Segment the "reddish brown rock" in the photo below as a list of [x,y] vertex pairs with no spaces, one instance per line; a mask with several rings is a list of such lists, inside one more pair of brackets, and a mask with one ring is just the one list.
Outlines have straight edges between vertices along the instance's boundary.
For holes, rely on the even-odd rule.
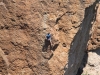
[[[84,19],[85,9],[87,7],[90,5],[92,5],[95,0],[47,0],[49,1],[45,0],[1,0],[0,3],[0,43],[1,51],[5,54],[3,54],[9,62],[9,66],[7,65],[7,61],[4,60],[2,54],[1,57],[3,58],[0,58],[0,65],[5,67],[4,68],[3,70],[1,66],[0,68],[0,72],[1,74],[6,73],[8,73],[8,75],[21,75],[19,74],[26,75],[60,75],[64,74],[64,66],[65,68],[67,61],[68,63],[68,52],[70,49],[70,45],[73,40],[73,39],[80,27],[80,25]],[[52,35],[53,50],[52,52],[54,53],[43,53],[42,49],[44,44],[45,36],[49,31]],[[98,32],[99,34],[99,29]]]

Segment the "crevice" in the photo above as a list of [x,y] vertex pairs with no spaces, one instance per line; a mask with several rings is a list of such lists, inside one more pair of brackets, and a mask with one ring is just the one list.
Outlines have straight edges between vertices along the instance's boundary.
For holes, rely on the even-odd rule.
[[[69,15],[73,15],[77,13],[76,12],[68,11],[64,13],[56,19],[56,24],[58,24],[59,20],[61,20],[62,17],[67,14]],[[74,21],[71,23],[74,24],[78,22]]]
[[[81,63],[80,67],[79,67],[76,75],[82,75],[83,71],[84,67],[85,68],[88,61],[88,52],[92,51],[93,52],[97,52],[94,50],[88,50],[90,51],[86,50],[86,53],[85,51],[84,56]],[[93,9],[94,16],[93,19],[93,23],[96,19],[96,15],[98,7],[95,9]],[[95,65],[91,64],[88,66],[95,67],[93,66]],[[92,45],[96,45],[93,41],[92,44]],[[97,3],[98,3],[98,1],[94,2]],[[84,15],[87,16],[89,15]],[[97,48],[96,50],[98,50]],[[96,4],[95,5],[96,7]],[[88,38],[88,40],[89,40],[89,39]],[[98,40],[98,39],[97,38],[97,40]]]
[[61,18],[68,12],[63,13],[60,17],[59,16],[56,20],[56,24],[58,24],[59,20],[61,20]]
[[83,73],[83,69],[86,65],[88,60],[88,52],[85,52],[84,56],[82,60],[81,66],[79,68],[76,75],[81,75]]
[[[67,66],[68,64],[66,71],[64,75],[77,75],[75,74],[80,75],[79,72],[82,73],[82,68],[80,68],[81,62],[82,64],[82,59],[84,59],[86,60],[83,66],[85,66],[85,65],[87,61],[86,57],[87,59],[88,55],[85,53],[87,46],[87,45],[89,38],[90,29],[91,29],[93,24],[90,23],[94,21],[94,18],[96,14],[95,13],[97,12],[97,8],[96,10],[95,7],[98,2],[99,1],[95,1],[93,4],[93,5],[90,6],[85,9],[85,13],[84,18],[81,24],[80,23],[80,28],[78,32],[76,34],[70,46],[69,54],[68,58],[68,62]],[[85,56],[86,58],[82,58]]]

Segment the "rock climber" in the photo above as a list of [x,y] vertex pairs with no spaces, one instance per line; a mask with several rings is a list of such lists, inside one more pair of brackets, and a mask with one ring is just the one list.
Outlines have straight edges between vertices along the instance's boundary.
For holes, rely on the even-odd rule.
[[49,46],[50,44],[50,49],[51,47],[51,35],[52,34],[48,33],[46,35],[46,39]]
[[49,33],[47,33],[46,38],[48,41],[48,43],[49,41],[51,45],[51,34]]

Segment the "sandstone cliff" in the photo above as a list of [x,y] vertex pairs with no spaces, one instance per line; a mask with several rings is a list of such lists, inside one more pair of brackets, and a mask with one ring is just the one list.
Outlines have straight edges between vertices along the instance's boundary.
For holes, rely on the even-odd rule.
[[[90,22],[94,21],[95,14],[97,9],[96,10],[96,6],[98,2],[98,0],[47,0],[0,0],[0,74],[3,75],[65,75],[76,75],[77,71],[80,66],[82,59],[84,55],[89,37],[90,32],[89,32],[94,25]],[[46,52],[43,48],[45,45],[45,36],[49,31],[52,35],[52,42],[53,48],[51,52],[49,49]],[[88,46],[88,49],[90,49],[90,46]],[[96,20],[99,21],[99,19]]]

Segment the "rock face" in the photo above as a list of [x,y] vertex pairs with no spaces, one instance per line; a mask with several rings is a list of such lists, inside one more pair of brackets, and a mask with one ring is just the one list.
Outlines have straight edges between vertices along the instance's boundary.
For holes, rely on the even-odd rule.
[[[99,28],[100,30],[99,26],[100,28],[100,23],[99,25],[100,19],[99,21],[100,17],[100,5],[98,2],[97,7],[97,12],[95,18],[94,17],[95,20],[92,27],[90,34],[91,34],[90,38],[88,42],[88,47],[87,45],[88,53],[87,54],[88,56],[86,60],[85,65],[83,69],[83,73],[81,74],[94,75],[100,75],[99,69],[100,71],[100,65],[99,67],[100,63],[100,60],[99,62],[100,58],[100,43],[99,38],[100,40],[100,35],[99,30],[100,32]],[[83,61],[84,63],[84,60]]]
[[100,24],[99,26],[100,20],[99,21],[100,17],[100,4],[98,4],[97,7],[98,8],[95,18],[94,17],[95,20],[93,24],[93,26],[90,33],[91,33],[91,36],[89,41],[88,42],[88,50],[94,50],[98,48],[99,48],[100,44],[100,39],[99,41],[100,37],[100,32],[99,34],[100,30]]
[[[3,75],[63,75],[65,71],[65,75],[74,75],[76,74],[81,62],[84,55],[84,52],[86,48],[89,36],[89,31],[92,26],[91,22],[92,22],[95,15],[96,10],[95,8],[98,1],[96,0],[47,0],[0,0],[0,74]],[[45,44],[45,36],[49,31],[52,35],[52,52],[49,47],[48,47],[46,51],[45,46],[47,47]],[[99,21],[98,17],[96,21]],[[68,65],[68,67],[65,66]],[[89,46],[88,49],[90,48]]]
[[80,65],[82,61],[84,54],[86,50],[87,45],[89,38],[90,34],[89,33],[92,26],[92,22],[95,20],[93,18],[95,17],[95,13],[97,9],[95,9],[95,7],[97,3],[97,1],[95,2],[90,6],[85,9],[85,13],[83,22],[81,23],[79,31],[78,31],[73,40],[71,44],[71,47],[69,52],[69,56],[68,59],[69,57],[68,65],[66,66],[68,66],[66,71],[65,74],[66,75],[74,75],[78,73],[75,73],[79,70],[77,69]]
[[100,75],[100,70],[99,72],[100,68],[100,60],[99,62],[100,58],[100,49],[95,49],[97,50],[90,51],[88,52],[88,56],[85,63],[86,64],[84,68],[83,69],[83,73],[81,74],[92,75]]

